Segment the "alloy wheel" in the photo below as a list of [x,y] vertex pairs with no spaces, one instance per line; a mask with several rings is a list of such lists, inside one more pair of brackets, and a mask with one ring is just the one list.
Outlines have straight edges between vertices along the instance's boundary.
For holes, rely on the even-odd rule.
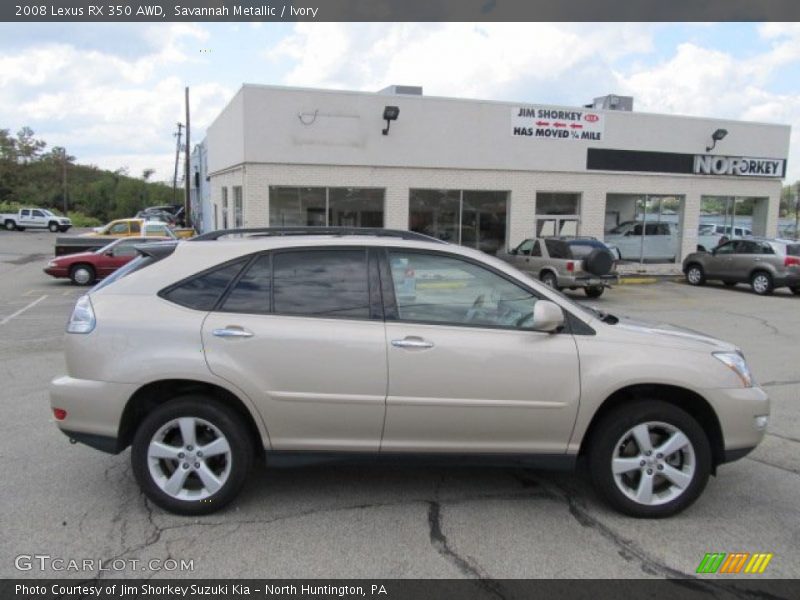
[[224,486],[231,472],[232,460],[232,453],[230,445],[224,434],[213,424],[203,419],[187,416],[171,420],[158,429],[151,439],[147,451],[149,473],[154,483],[165,493],[171,497],[179,500],[198,501],[210,497]]
[[665,422],[645,422],[632,427],[621,436],[616,445],[611,462],[611,467],[615,484],[622,493],[636,503],[648,506],[655,506],[670,502],[681,496],[693,481],[696,470],[696,460],[694,447],[686,434],[676,427]]

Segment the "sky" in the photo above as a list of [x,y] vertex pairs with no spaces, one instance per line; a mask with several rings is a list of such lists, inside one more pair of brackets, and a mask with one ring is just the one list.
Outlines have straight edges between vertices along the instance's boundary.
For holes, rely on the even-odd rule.
[[209,125],[244,82],[248,83],[375,91],[392,84],[422,85],[425,95],[501,100],[524,103],[580,106],[607,93],[634,96],[634,111],[728,118],[789,124],[793,127],[787,182],[800,179],[800,23],[555,23],[207,23],[1,24],[0,29],[0,130],[30,127],[51,146],[63,146],[80,162],[114,170],[123,167],[139,177],[144,169],[155,169],[154,180],[172,181],[176,123],[184,120],[184,86],[191,88],[192,143],[202,140]]

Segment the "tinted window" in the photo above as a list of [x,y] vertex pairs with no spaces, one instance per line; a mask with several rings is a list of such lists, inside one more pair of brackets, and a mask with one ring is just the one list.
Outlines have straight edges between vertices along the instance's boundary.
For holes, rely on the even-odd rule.
[[44,215],[41,211],[35,210],[32,213],[33,216],[38,217],[44,217]]
[[790,256],[800,256],[800,244],[791,244],[786,246],[786,254]]
[[271,280],[270,259],[269,255],[261,255],[253,263],[239,279],[225,300],[222,307],[222,311],[250,313],[255,314],[270,312],[270,298]]
[[531,256],[536,257],[541,257],[542,255],[541,247],[540,245],[540,241],[537,240],[535,243],[531,253]]
[[569,246],[566,242],[560,240],[546,239],[545,241],[545,245],[550,258],[559,259],[570,259],[572,258]]
[[244,265],[246,258],[220,267],[196,276],[182,283],[163,294],[168,300],[187,307],[199,310],[212,310],[220,297],[227,287]]
[[536,299],[530,293],[489,270],[467,261],[452,257],[412,252],[392,251],[390,255],[391,270],[400,319],[419,322],[496,327],[515,327],[530,326],[530,319]]
[[340,317],[369,318],[369,308],[366,250],[353,250],[326,249],[322,250],[283,252],[275,254],[273,258],[274,309],[276,313],[325,317]]
[[734,253],[734,242],[727,242],[719,246],[715,250],[715,254],[730,254]]

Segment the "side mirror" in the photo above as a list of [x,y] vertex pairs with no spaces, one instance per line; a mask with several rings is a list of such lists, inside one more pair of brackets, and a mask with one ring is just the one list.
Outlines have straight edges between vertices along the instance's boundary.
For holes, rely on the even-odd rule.
[[517,248],[512,248],[514,249],[510,249],[509,252],[510,255],[514,255],[518,254],[518,252]]
[[563,311],[560,306],[551,301],[545,300],[538,300],[534,305],[532,330],[551,333],[555,332],[564,325],[564,316]]

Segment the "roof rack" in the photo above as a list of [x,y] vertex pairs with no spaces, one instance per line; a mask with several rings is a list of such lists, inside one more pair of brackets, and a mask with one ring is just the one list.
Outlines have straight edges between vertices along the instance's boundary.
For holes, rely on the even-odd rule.
[[238,228],[212,231],[192,238],[187,241],[212,241],[230,235],[244,235],[250,237],[259,237],[305,235],[354,236],[365,236],[388,237],[445,244],[448,242],[423,234],[406,230],[402,230],[368,227],[343,227],[329,226],[305,227],[297,226],[293,227]]

